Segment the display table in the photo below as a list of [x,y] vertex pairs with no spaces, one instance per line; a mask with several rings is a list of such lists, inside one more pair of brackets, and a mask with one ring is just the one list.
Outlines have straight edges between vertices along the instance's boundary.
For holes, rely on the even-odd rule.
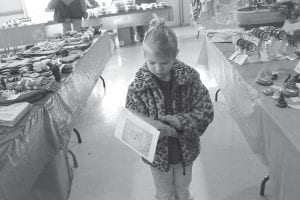
[[72,171],[69,165],[67,155],[67,148],[72,129],[79,115],[102,72],[106,63],[111,55],[111,41],[108,35],[104,34],[95,40],[93,44],[85,55],[75,63],[75,70],[70,74],[62,78],[61,88],[57,92],[51,93],[41,100],[35,103],[31,111],[18,123],[16,127],[10,128],[0,127],[0,200],[35,200],[39,199],[48,200],[66,200],[69,196],[72,180]]
[[252,64],[237,65],[227,59],[233,52],[234,46],[230,43],[212,43],[206,39],[201,40],[201,51],[199,57],[199,64],[206,65],[211,74],[214,76],[221,91],[230,109],[231,113],[255,154],[259,157],[269,170],[270,179],[268,188],[267,186],[266,194],[277,200],[299,200],[300,196],[300,127],[299,118],[300,120],[300,111],[289,108],[279,108],[274,104],[274,100],[264,95],[261,91],[266,88],[255,83],[255,81],[258,75],[265,69],[279,71],[279,80],[275,81],[275,85],[282,85],[284,79],[293,71],[299,60],[290,61],[286,60]]
[[163,18],[167,21],[172,21],[173,19],[173,9],[171,6],[167,6],[167,7],[142,10],[133,10],[124,12],[120,12],[108,14],[100,15],[96,18],[95,17],[87,19],[87,20],[83,22],[83,26],[97,26],[102,25],[102,28],[105,29],[110,30],[120,28],[138,26],[145,25],[149,23],[153,18],[153,14],[155,14],[159,17]]

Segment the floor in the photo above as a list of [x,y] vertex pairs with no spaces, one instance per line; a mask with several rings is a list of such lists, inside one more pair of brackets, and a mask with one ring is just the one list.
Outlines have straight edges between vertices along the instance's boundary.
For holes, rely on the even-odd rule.
[[[137,70],[143,62],[143,57],[140,43],[132,46],[119,48],[115,50],[102,75],[106,81],[106,91],[104,91],[101,81],[98,82],[91,95],[76,127],[82,135],[83,143],[78,145],[73,134],[71,140],[70,147],[76,155],[80,166],[75,170],[72,188],[69,200],[154,200],[155,191],[149,167],[143,163],[140,157],[130,149],[113,136],[118,115],[125,103],[127,88]],[[214,101],[215,119],[201,138],[202,147],[201,154],[194,163],[191,189],[196,200],[263,200],[259,195],[259,185],[264,176],[268,174],[267,170],[256,156],[252,153],[241,132],[231,117],[225,101],[220,92],[218,103]],[[195,37],[195,30],[191,27],[174,28],[178,37],[180,50],[178,58],[198,70],[201,75],[201,80],[208,88],[213,99],[217,87],[215,82],[205,69],[197,64],[199,41]]]

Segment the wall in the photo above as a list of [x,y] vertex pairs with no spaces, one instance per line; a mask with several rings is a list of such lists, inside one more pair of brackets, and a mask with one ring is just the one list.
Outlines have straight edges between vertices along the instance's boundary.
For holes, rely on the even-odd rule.
[[172,26],[176,26],[189,25],[190,23],[190,4],[191,0],[162,0],[168,3],[167,4],[173,7],[173,13],[174,19],[172,22],[168,22],[169,25]]
[[7,22],[8,20],[12,19],[25,17],[25,13],[23,12],[22,1],[20,0],[8,0],[10,1],[4,0],[0,0],[0,25]]

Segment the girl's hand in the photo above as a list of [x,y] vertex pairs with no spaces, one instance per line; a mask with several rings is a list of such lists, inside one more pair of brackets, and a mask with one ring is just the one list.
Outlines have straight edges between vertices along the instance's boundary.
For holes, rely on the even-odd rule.
[[167,121],[174,126],[179,130],[182,130],[182,126],[180,122],[177,117],[176,117],[172,115],[165,115],[167,116],[162,116],[160,119],[164,121]]
[[163,122],[159,122],[159,120],[156,125],[156,127],[160,132],[159,139],[163,138],[164,137],[177,137],[177,132],[174,128],[162,123]]

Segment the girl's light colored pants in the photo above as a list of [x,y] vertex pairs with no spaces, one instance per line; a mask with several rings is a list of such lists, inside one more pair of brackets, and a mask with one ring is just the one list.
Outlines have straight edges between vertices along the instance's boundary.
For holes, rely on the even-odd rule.
[[156,189],[156,199],[159,200],[193,200],[193,197],[191,197],[189,189],[192,177],[192,164],[188,166],[185,167],[186,173],[187,174],[183,175],[183,168],[181,164],[176,164],[178,165],[171,165],[169,171],[167,172],[162,172],[159,170],[151,166],[151,170],[154,182]]

